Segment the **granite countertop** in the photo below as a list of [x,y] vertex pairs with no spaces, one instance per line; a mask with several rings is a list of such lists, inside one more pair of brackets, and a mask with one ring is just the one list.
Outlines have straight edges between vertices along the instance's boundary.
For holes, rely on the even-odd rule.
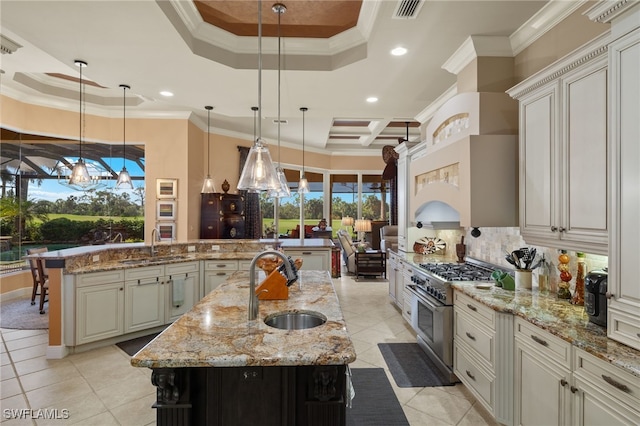
[[476,287],[477,282],[454,282],[451,286],[496,311],[514,314],[583,350],[627,371],[635,376],[640,377],[640,351],[615,341],[607,337],[605,328],[589,322],[583,306],[576,306],[571,304],[566,300],[558,299],[553,295],[540,293],[536,290],[517,289],[516,291],[510,291],[494,286],[487,289],[481,289]]
[[329,249],[334,246],[332,241],[328,239],[306,239],[301,242],[299,239],[261,239],[257,240],[243,239],[225,240],[199,240],[176,243],[162,242],[154,244],[158,251],[156,256],[150,256],[151,246],[144,243],[126,243],[85,246],[48,252],[24,257],[40,257],[46,259],[48,267],[62,267],[67,274],[77,274],[99,272],[119,269],[143,267],[158,264],[165,264],[204,260],[251,260],[258,253],[266,249],[277,247],[288,249]]
[[[166,329],[145,347],[132,357],[131,364],[137,367],[160,368],[197,367],[284,366],[321,365],[346,365],[356,360],[356,353],[346,328],[346,324],[328,272],[300,270],[300,280],[289,287],[289,300],[260,300],[258,320],[248,321],[248,295],[249,291],[248,272],[236,272],[224,283],[206,296],[189,311]],[[267,315],[282,311],[315,311],[327,316],[327,322],[321,326],[304,330],[281,330],[266,325],[263,321]]]

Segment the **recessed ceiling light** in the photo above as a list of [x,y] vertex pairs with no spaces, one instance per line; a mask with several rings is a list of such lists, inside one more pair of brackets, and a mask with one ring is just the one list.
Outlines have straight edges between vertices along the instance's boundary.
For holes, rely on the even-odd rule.
[[365,100],[369,103],[374,103],[378,101],[378,99],[379,98],[371,96],[373,97],[369,97]]
[[403,47],[397,47],[391,50],[391,54],[395,56],[401,56],[407,53],[407,49]]
[[161,90],[160,95],[167,97],[171,97],[175,95],[172,92],[168,91],[162,91]]

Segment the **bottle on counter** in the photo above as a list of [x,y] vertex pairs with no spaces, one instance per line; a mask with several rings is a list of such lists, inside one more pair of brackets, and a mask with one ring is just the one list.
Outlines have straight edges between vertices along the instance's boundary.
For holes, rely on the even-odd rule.
[[580,306],[584,306],[584,288],[586,272],[586,264],[585,253],[577,252],[577,270],[576,275],[575,290],[571,302],[572,304]]
[[571,281],[572,277],[571,273],[569,271],[569,266],[570,258],[565,250],[561,250],[561,253],[558,257],[559,264],[557,268],[560,272],[560,282],[558,285],[557,298],[562,299],[571,299],[571,293],[569,288],[570,286],[569,282]]
[[549,284],[549,267],[543,255],[539,268],[538,277],[538,289],[540,293],[548,293],[550,289]]

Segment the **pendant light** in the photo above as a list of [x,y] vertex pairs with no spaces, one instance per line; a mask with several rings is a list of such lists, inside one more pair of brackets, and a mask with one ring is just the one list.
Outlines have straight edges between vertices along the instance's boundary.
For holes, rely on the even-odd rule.
[[302,167],[302,174],[299,183],[298,193],[309,193],[309,189],[308,182],[305,175],[305,112],[309,109],[305,107],[300,107],[300,112],[301,110],[303,115],[302,124],[302,136],[303,148],[302,152],[303,156]]
[[[261,126],[261,119],[258,124],[258,135],[255,139],[254,143],[250,150],[242,171],[238,185],[238,189],[252,192],[267,191],[271,189],[277,189],[279,185],[276,171],[271,158],[268,148],[262,139]],[[262,2],[259,0],[258,3],[258,110],[262,113],[262,50]]]
[[207,123],[207,175],[203,183],[201,193],[205,194],[206,193],[215,193],[214,185],[214,181],[211,177],[210,172],[210,113],[214,106],[204,106],[207,111],[208,118]]
[[273,12],[278,14],[278,93],[278,97],[277,101],[278,105],[277,130],[278,150],[278,164],[276,171],[278,182],[278,188],[269,191],[269,197],[280,198],[290,197],[291,193],[289,187],[284,171],[281,166],[281,155],[280,151],[281,133],[281,37],[280,33],[281,25],[281,16],[285,13],[287,9],[285,5],[281,3],[275,3],[272,7]]
[[133,189],[132,181],[130,175],[125,166],[126,160],[126,90],[131,88],[130,86],[123,84],[119,85],[123,90],[123,155],[122,153],[123,161],[123,167],[118,177],[115,187],[118,189]]
[[88,65],[86,61],[76,60],[74,62],[80,69],[80,78],[79,80],[80,84],[79,99],[79,156],[78,160],[74,166],[69,181],[69,185],[77,185],[81,187],[87,187],[92,184],[90,176],[85,163],[82,157],[83,116],[82,112],[83,102],[83,88],[82,69]]

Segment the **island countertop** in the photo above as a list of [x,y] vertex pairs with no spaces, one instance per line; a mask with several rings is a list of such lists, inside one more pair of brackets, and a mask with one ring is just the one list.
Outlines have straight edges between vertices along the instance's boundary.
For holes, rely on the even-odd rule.
[[[329,273],[325,271],[310,271],[300,270],[300,279],[289,288],[289,300],[260,300],[258,320],[248,321],[249,272],[236,272],[223,284],[206,296],[168,328],[132,357],[131,364],[137,367],[161,368],[202,367],[285,366],[323,365],[346,365],[356,360],[356,353],[346,328],[346,324]],[[327,317],[326,323],[318,327],[302,330],[283,330],[267,326],[263,321],[266,316],[281,311],[316,311]],[[262,273],[257,280],[257,285],[261,281]]]

